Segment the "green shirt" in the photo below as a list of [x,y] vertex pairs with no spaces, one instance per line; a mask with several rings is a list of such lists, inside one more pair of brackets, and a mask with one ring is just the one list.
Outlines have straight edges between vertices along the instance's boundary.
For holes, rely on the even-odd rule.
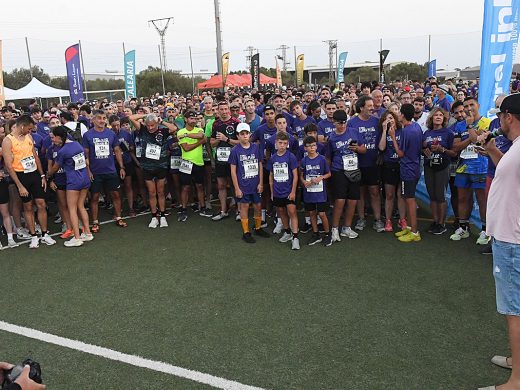
[[[194,164],[200,166],[204,166],[203,155],[203,145],[199,145],[199,146],[190,151],[185,151],[181,146],[182,154],[182,158],[185,160],[190,161]],[[177,135],[179,146],[183,144],[195,144],[200,140],[189,137],[179,137],[185,134],[191,134],[204,133],[203,129],[194,127],[194,129],[190,131],[185,128],[182,129],[177,132]]]

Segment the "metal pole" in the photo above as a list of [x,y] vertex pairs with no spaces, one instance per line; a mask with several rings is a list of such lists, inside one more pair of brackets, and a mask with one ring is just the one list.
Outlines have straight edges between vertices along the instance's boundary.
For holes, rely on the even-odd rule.
[[294,82],[296,87],[298,88],[299,86],[297,85],[296,72],[297,60],[297,56],[296,52],[297,54],[296,46],[294,46],[294,57],[295,71],[294,75],[295,77]]
[[222,72],[223,65],[222,62],[222,43],[221,30],[220,17],[219,0],[214,0],[215,15],[216,35],[216,44],[217,66],[218,74],[223,75]]
[[189,46],[190,60],[191,71],[192,85],[192,94],[195,94],[195,84],[194,77],[193,66],[192,55],[191,46]]
[[383,65],[381,60],[382,52],[382,39],[381,37],[380,41],[379,62],[379,74],[380,82],[384,82],[382,75],[382,71],[383,71],[382,67]]
[[161,49],[161,45],[158,45],[159,55],[160,64],[161,70],[161,77],[162,81],[163,97],[165,94],[165,89],[164,72],[162,60]]
[[122,43],[123,51],[123,57],[124,61],[123,73],[125,80],[125,92],[124,97],[125,95],[125,100],[127,99],[126,86],[126,65],[125,61],[126,51],[124,42]]
[[30,74],[31,76],[31,80],[33,77],[33,71],[31,61],[29,47],[28,43],[28,39],[26,36],[25,39],[27,53],[29,65]]
[[82,53],[82,47],[80,39],[78,42],[79,43],[79,47],[82,72],[82,76],[84,85],[85,99],[88,99],[87,88],[86,80],[86,76],[84,67],[84,63]]
[[428,65],[431,61],[431,35],[428,35]]

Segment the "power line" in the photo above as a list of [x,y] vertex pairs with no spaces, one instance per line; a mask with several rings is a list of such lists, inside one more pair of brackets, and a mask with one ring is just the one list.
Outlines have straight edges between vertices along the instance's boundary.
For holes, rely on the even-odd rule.
[[[155,28],[157,31],[160,37],[161,46],[162,64],[165,70],[167,67],[166,61],[165,42],[165,34],[168,28],[171,19],[172,21],[174,17],[167,17],[169,18],[165,18],[149,20],[148,23],[152,23]],[[166,21],[164,27],[161,28],[156,22],[163,22],[161,21]]]

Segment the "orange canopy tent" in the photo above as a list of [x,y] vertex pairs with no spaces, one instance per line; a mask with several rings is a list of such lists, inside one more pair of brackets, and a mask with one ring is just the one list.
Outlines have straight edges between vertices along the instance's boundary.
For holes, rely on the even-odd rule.
[[[239,74],[229,74],[226,79],[226,87],[238,87],[251,86],[251,75],[249,74],[237,75]],[[217,89],[222,88],[222,75],[214,75],[209,79],[197,84],[198,89]],[[260,85],[272,84],[276,84],[276,78],[272,78],[267,76],[263,74],[260,74]]]
[[[215,89],[222,88],[222,75],[214,75],[209,79],[197,84],[198,89]],[[248,85],[244,79],[240,75],[234,74],[229,74],[226,79],[226,87],[242,87]]]

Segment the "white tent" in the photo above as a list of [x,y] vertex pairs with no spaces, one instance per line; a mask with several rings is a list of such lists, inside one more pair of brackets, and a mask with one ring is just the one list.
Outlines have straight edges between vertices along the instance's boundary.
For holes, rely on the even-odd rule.
[[11,90],[7,88],[4,88],[5,92],[5,99],[8,100],[26,99],[37,98],[48,98],[69,96],[69,90],[63,90],[51,87],[42,83],[37,78],[32,78],[32,80],[25,86],[17,90]]

